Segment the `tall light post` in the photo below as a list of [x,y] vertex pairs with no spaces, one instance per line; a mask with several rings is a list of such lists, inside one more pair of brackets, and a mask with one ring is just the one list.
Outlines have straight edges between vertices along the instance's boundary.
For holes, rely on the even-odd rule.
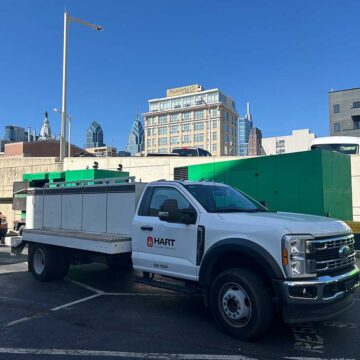
[[209,135],[209,143],[207,140],[208,148],[207,150],[211,153],[211,139],[212,133],[211,129],[210,112],[210,107],[208,103],[202,98],[201,99],[201,103],[202,101],[205,105],[207,109],[207,122],[208,126],[206,126],[206,134]]
[[71,16],[65,10],[64,15],[64,32],[63,55],[63,68],[62,91],[62,100],[61,123],[60,148],[60,161],[63,161],[65,154],[65,149],[66,127],[66,99],[67,77],[67,46],[68,30],[68,26],[69,22],[75,22],[91,28],[95,30],[99,31],[103,30],[103,27],[99,26]]
[[[71,116],[67,114],[66,113],[66,117],[68,121],[68,157],[71,157]],[[62,111],[56,108],[54,108],[53,111],[58,112],[56,113],[62,114]]]

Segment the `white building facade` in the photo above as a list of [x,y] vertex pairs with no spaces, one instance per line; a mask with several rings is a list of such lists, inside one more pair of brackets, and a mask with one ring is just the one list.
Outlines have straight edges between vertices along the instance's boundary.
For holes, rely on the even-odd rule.
[[309,129],[301,129],[299,130],[293,130],[291,135],[285,136],[274,137],[262,138],[262,148],[265,155],[270,155],[286,153],[290,153],[310,150],[312,140],[316,137],[314,133],[311,133]]
[[185,147],[196,147],[204,149],[215,155],[236,155],[237,147],[237,126],[238,114],[235,107],[235,102],[229,97],[225,95],[218,89],[205,90],[199,85],[191,85],[180,88],[168,89],[166,97],[162,98],[149,100],[149,111],[143,114],[145,121],[145,153],[170,153],[174,148]]

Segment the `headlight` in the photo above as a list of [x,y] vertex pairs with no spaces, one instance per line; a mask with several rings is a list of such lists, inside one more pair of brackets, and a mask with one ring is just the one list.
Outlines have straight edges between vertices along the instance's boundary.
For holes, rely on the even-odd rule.
[[313,236],[304,234],[305,235],[287,235],[283,237],[282,242],[282,259],[284,268],[287,274],[290,278],[311,277],[315,277],[317,274],[308,274],[308,268],[306,258],[306,254],[309,250],[310,244],[309,240],[314,240]]

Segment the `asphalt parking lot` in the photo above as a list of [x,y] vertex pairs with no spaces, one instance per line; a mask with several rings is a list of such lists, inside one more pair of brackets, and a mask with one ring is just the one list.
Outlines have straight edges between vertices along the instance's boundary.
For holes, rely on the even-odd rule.
[[126,359],[249,359],[311,359],[360,359],[360,292],[355,295],[355,304],[353,309],[330,321],[289,326],[282,323],[280,319],[274,319],[271,329],[262,339],[248,343],[239,341],[225,335],[218,331],[199,296],[187,296],[134,283],[134,272],[111,273],[104,265],[96,264],[72,267],[66,279],[48,283],[39,283],[27,272],[26,255],[19,257],[10,257],[8,247],[2,246],[0,250],[0,359],[107,359],[111,358]]

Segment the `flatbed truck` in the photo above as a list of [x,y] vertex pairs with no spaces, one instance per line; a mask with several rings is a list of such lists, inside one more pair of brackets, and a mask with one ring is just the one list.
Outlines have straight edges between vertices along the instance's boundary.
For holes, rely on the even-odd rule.
[[218,327],[225,333],[242,340],[248,340],[263,335],[269,327],[274,314],[281,314],[285,322],[294,323],[324,320],[336,316],[353,305],[353,293],[359,284],[359,270],[355,263],[354,237],[349,226],[339,220],[317,216],[271,211],[245,194],[230,186],[215,182],[157,181],[146,184],[137,182],[132,177],[125,181],[113,178],[96,181],[61,182],[27,190],[26,205],[27,223],[22,235],[12,245],[12,254],[20,254],[25,245],[29,246],[28,269],[37,280],[46,281],[62,278],[67,274],[70,265],[97,261],[105,263],[112,269],[121,266],[131,266],[142,275],[137,281],[150,285],[188,293],[201,293]]

